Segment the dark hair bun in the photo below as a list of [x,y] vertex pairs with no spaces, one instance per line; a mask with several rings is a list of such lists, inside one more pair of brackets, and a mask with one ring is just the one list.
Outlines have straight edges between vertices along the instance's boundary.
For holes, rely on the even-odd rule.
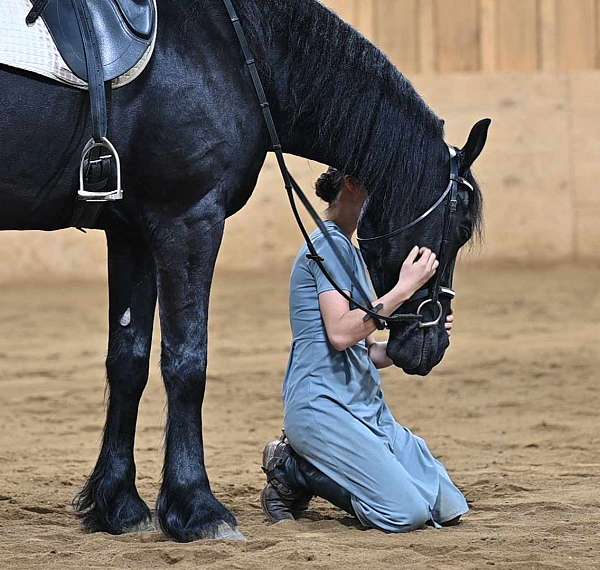
[[315,187],[317,196],[329,204],[332,204],[336,199],[340,193],[345,176],[336,169],[331,167],[318,178]]

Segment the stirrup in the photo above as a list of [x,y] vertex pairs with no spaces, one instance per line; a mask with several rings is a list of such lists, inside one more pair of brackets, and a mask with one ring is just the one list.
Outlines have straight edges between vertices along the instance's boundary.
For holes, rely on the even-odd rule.
[[[103,202],[121,200],[123,197],[123,190],[121,184],[121,166],[119,156],[115,148],[112,144],[106,137],[102,137],[101,142],[97,142],[93,139],[90,139],[83,149],[80,165],[79,174],[79,189],[77,195],[78,200],[90,202]],[[114,159],[116,171],[116,189],[109,191],[99,191],[97,192],[86,190],[85,185],[84,173],[87,167],[92,164],[108,159]],[[90,153],[95,149],[104,149],[107,153],[94,160],[90,159]]]

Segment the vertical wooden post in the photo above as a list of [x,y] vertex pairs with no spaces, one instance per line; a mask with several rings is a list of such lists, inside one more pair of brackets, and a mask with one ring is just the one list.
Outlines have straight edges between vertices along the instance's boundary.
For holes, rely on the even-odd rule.
[[418,19],[419,39],[419,65],[421,73],[430,74],[435,71],[435,32],[434,9],[433,0],[420,0]]
[[561,70],[594,69],[596,62],[596,0],[557,0],[558,11],[557,16],[558,42],[558,66]]
[[375,43],[379,42],[378,41],[375,24],[375,0],[356,0],[355,11],[356,24],[361,33]]
[[481,67],[483,72],[495,72],[497,63],[497,41],[496,37],[497,25],[497,0],[480,0],[480,16],[481,30],[480,34],[481,40]]
[[596,0],[596,50],[595,65],[597,69],[600,69],[600,0]]
[[540,47],[539,51],[540,55],[540,66],[541,70],[550,72],[557,70],[557,36],[558,32],[557,27],[557,9],[556,0],[539,0],[539,37]]
[[479,0],[463,0],[459,1],[439,0],[434,0],[436,44],[436,67],[438,72],[475,72],[481,69],[480,61],[481,57],[480,45]]
[[418,0],[395,0],[391,2],[387,0],[377,0],[377,38],[378,44],[396,66],[403,72],[413,73],[419,71],[419,49]]
[[538,52],[539,48],[537,38],[538,31],[537,14],[538,4],[536,0],[500,0],[497,5],[497,66],[499,71],[515,71],[528,72],[537,70],[539,61]]

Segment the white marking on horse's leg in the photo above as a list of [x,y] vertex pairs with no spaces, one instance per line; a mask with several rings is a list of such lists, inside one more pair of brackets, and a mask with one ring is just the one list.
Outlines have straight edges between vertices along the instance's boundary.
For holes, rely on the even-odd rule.
[[132,309],[128,308],[127,309],[123,314],[120,319],[120,324],[122,327],[126,327],[130,325],[131,321],[131,310]]

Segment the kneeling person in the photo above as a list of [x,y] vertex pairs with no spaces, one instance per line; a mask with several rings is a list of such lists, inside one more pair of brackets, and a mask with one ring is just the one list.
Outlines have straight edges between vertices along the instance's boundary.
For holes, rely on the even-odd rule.
[[[376,343],[372,335],[377,329],[373,320],[363,321],[364,313],[350,307],[348,302],[327,280],[304,246],[296,258],[291,277],[290,306],[293,342],[283,389],[285,409],[285,436],[266,445],[263,455],[263,468],[267,476],[267,484],[260,497],[265,515],[273,522],[293,519],[306,509],[313,495],[321,497],[354,516],[365,526],[392,532],[405,532],[431,524],[435,526],[456,524],[468,508],[465,498],[452,481],[444,467],[431,453],[424,440],[396,421],[384,400],[378,369],[393,365],[386,355],[386,343]],[[357,181],[330,168],[317,182],[317,195],[329,202],[326,225],[341,252],[366,291],[373,291],[366,268],[358,249],[350,241],[367,194]],[[372,303],[383,306],[382,315],[389,316],[432,278],[438,267],[436,256],[429,249],[415,247],[402,266],[397,285],[388,293]],[[312,238],[329,271],[342,289],[355,296],[352,282],[322,234],[315,230]],[[451,333],[453,317],[448,316],[446,330]]]

